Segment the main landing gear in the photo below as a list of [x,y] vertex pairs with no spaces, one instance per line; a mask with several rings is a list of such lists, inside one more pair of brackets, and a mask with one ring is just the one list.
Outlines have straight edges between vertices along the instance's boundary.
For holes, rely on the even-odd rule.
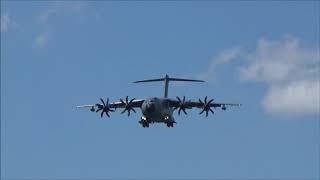
[[173,124],[177,122],[174,121],[170,121],[166,123],[167,127],[173,127]]
[[145,129],[145,127],[149,128],[149,123],[147,122],[142,122],[141,125],[142,123],[142,127],[144,127]]
[[144,116],[140,118],[142,119],[138,122],[142,125],[143,128],[148,127],[149,129],[149,123],[145,117]]

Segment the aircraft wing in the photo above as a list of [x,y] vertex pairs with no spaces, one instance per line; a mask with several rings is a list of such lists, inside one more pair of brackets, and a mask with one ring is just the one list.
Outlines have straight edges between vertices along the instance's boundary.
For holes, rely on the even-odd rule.
[[[115,108],[115,109],[119,108],[123,108],[125,107],[125,103],[120,102],[122,101],[116,101],[118,102],[113,102],[109,104],[110,109],[111,108]],[[136,108],[140,108],[142,104],[144,101],[144,99],[139,99],[137,100],[133,100],[131,106],[131,107]],[[104,105],[102,103],[98,103],[96,104],[91,104],[83,105],[75,106],[78,108],[90,108]]]
[[[217,102],[211,102],[209,105],[208,103],[209,107],[214,107],[214,108],[218,107],[233,106],[241,106],[241,104],[231,103],[225,103],[221,102],[223,103]],[[186,104],[187,107],[192,108],[192,107],[203,108],[204,104],[196,101],[187,101]]]
[[109,116],[108,112],[113,112],[118,108],[123,108],[123,111],[120,113],[125,113],[123,112],[127,111],[129,117],[130,113],[131,110],[135,112],[134,108],[140,108],[142,104],[144,101],[144,99],[133,99],[129,100],[127,95],[125,100],[120,99],[120,101],[113,102],[109,103],[109,99],[106,100],[108,101],[104,101],[104,100],[100,98],[101,103],[92,104],[84,105],[77,106],[77,108],[91,108],[89,109],[93,112],[97,112],[101,111],[101,116],[102,118],[104,111],[109,118]]
[[181,109],[185,114],[187,114],[185,110],[188,109],[195,108],[199,108],[203,110],[199,113],[201,114],[204,112],[206,112],[206,116],[207,116],[209,111],[213,113],[213,111],[211,108],[221,107],[223,109],[221,110],[226,110],[226,106],[241,106],[241,104],[234,103],[230,103],[216,102],[212,99],[210,100],[208,100],[206,96],[205,99],[203,101],[199,99],[198,101],[190,100],[185,101],[185,97],[182,98],[184,99],[180,99],[178,96],[177,99],[170,99],[170,106],[174,108],[175,109],[179,109],[178,113],[180,114]]
[[[117,101],[119,102],[114,102],[110,103],[110,107],[113,108],[117,109],[118,108],[124,108],[126,107],[126,103],[125,102]],[[140,99],[136,100],[137,99],[133,100],[130,104],[130,107],[135,108],[140,108],[142,104],[144,101],[144,99]]]

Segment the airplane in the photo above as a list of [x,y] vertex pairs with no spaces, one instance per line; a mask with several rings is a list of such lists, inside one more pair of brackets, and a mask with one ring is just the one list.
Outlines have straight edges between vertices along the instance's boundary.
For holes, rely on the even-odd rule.
[[119,108],[123,108],[121,115],[127,111],[127,115],[130,116],[130,111],[136,112],[135,108],[141,108],[142,115],[139,122],[144,128],[149,126],[152,123],[163,123],[167,125],[167,127],[173,127],[176,122],[173,116],[173,113],[176,109],[178,112],[178,116],[182,112],[187,115],[186,109],[198,108],[202,109],[199,114],[203,114],[205,111],[205,116],[208,117],[210,111],[213,115],[214,113],[213,108],[221,107],[222,110],[226,110],[226,106],[241,106],[241,104],[229,103],[220,103],[214,102],[214,99],[210,99],[206,96],[203,101],[199,98],[198,101],[190,100],[186,100],[185,96],[181,98],[177,96],[176,99],[168,98],[169,81],[201,82],[206,82],[202,80],[175,78],[170,77],[166,74],[163,78],[143,80],[132,82],[135,83],[140,83],[151,82],[164,81],[164,97],[153,97],[145,99],[136,99],[134,98],[129,100],[129,98],[127,95],[124,101],[121,97],[119,101],[109,103],[109,97],[105,102],[101,97],[100,99],[101,103],[86,105],[77,106],[77,108],[90,108],[90,111],[97,113],[101,111],[101,119],[105,113],[110,118],[109,112],[113,112]]

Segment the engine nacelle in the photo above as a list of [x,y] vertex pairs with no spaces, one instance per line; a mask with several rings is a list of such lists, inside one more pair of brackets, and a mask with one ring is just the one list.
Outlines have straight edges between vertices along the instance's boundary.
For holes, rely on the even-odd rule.
[[95,108],[92,106],[90,110],[91,112],[95,112]]
[[226,111],[224,110],[226,110],[226,106],[224,105],[222,105],[222,110]]

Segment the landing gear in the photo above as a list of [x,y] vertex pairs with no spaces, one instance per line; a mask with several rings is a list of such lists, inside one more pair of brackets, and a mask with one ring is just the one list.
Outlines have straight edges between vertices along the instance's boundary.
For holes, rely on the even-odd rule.
[[148,122],[144,122],[143,124],[142,122],[142,127],[145,127],[143,128],[148,127],[149,129],[149,123]]
[[147,116],[142,115],[144,116],[141,116],[141,120],[139,122],[142,126],[142,127],[146,128],[144,127],[149,127],[149,123],[146,117]]
[[138,122],[142,125],[142,127],[146,128],[144,127],[149,127],[149,122],[148,121],[141,118],[142,119]]
[[170,121],[166,123],[167,127],[173,127],[173,124],[177,122],[174,121]]

